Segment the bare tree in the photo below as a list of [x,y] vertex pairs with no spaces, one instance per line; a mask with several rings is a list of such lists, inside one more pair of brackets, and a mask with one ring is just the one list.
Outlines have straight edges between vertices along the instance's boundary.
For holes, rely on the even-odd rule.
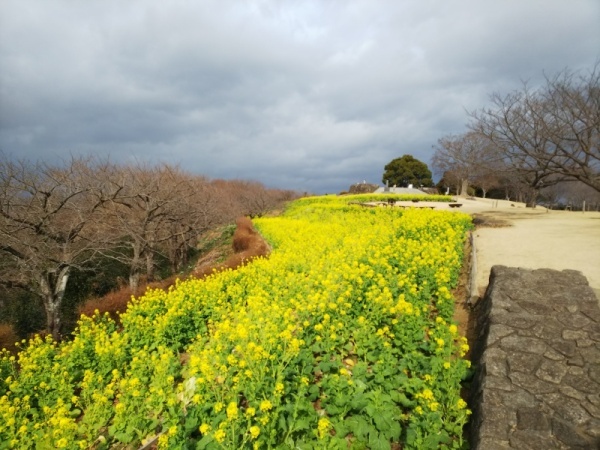
[[161,253],[161,246],[180,233],[184,217],[190,212],[184,208],[193,194],[188,178],[182,175],[180,170],[165,164],[153,168],[139,164],[117,168],[110,176],[109,185],[119,186],[119,195],[115,197],[107,208],[104,223],[110,230],[112,240],[107,242],[103,254],[128,265],[130,269],[129,285],[133,292],[137,292],[141,276],[144,272],[149,281],[154,277],[155,256]]
[[206,177],[181,174],[183,178],[181,186],[184,190],[180,198],[168,219],[168,225],[165,231],[167,233],[166,250],[171,266],[171,270],[175,273],[179,271],[188,264],[188,255],[197,245],[199,236],[205,232],[224,223],[231,222],[226,214],[221,213],[224,206],[220,201],[219,191]]
[[43,163],[32,163],[25,161],[12,161],[2,155],[0,162],[0,252],[5,259],[0,276],[0,282],[6,286],[22,288],[37,294],[42,298],[46,314],[47,330],[55,339],[59,337],[61,321],[60,309],[72,268],[82,268],[93,259],[98,249],[98,243],[102,238],[100,229],[96,225],[101,207],[118,192],[98,182],[97,172],[105,170],[106,166],[85,158],[73,158],[62,166],[53,166]]
[[522,88],[507,95],[493,94],[491,98],[492,106],[472,113],[469,128],[485,136],[500,149],[499,155],[507,171],[512,171],[520,183],[528,186],[527,206],[534,206],[540,189],[565,180],[576,179],[599,191],[600,189],[600,64],[596,65],[588,75],[573,74],[566,69],[554,77],[546,79],[546,85],[534,91],[524,83]]
[[498,157],[491,142],[483,136],[474,132],[469,132],[458,136],[452,135],[443,137],[438,140],[438,144],[434,146],[435,151],[432,161],[433,168],[439,173],[443,173],[448,182],[454,180],[460,187],[458,195],[467,196],[469,186],[477,179],[482,179],[494,171]]
[[274,194],[273,190],[267,189],[262,183],[254,181],[238,180],[229,181],[230,188],[241,210],[243,215],[247,215],[252,218],[262,216],[277,206],[278,202]]
[[496,145],[500,151],[499,156],[504,165],[505,169],[513,173],[518,182],[528,187],[526,200],[527,206],[534,207],[539,191],[544,187],[561,180],[555,176],[558,161],[561,157],[556,145],[551,141],[545,114],[546,105],[540,93],[529,89],[525,84],[523,89],[504,96],[497,94],[491,95],[491,100],[494,107],[478,111],[471,114],[473,121],[470,125],[471,129],[484,136]]
[[556,172],[578,180],[596,190],[600,193],[600,62],[588,74],[582,75],[565,70],[552,78],[547,78],[547,86],[544,96],[546,108],[545,112],[546,130],[561,157],[556,159]]

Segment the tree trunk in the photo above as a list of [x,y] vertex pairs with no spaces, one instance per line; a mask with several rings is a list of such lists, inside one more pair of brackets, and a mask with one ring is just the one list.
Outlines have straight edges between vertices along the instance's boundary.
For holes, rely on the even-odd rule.
[[140,246],[140,243],[134,242],[132,246],[133,253],[132,258],[130,265],[129,286],[132,292],[136,296],[139,285],[139,281],[142,268],[142,258]]
[[526,196],[526,207],[535,209],[537,200],[539,194],[539,190],[535,189],[532,189]]
[[60,337],[61,313],[60,309],[70,273],[70,266],[60,268],[58,271],[49,271],[40,276],[40,285],[46,314],[47,324],[47,333],[51,334],[54,340],[58,341]]
[[134,296],[135,294],[136,296],[139,285],[140,273],[138,269],[134,268],[133,267],[131,273],[130,271],[129,280],[129,286],[131,291]]
[[468,197],[468,188],[469,186],[468,179],[465,179],[461,180],[461,187],[460,196]]
[[154,262],[153,253],[152,251],[147,251],[145,256],[146,264],[146,273],[147,281],[149,282],[154,280],[154,272],[155,266]]

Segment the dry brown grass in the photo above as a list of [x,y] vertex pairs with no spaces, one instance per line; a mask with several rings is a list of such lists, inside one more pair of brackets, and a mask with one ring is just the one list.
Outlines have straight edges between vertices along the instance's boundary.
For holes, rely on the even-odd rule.
[[482,214],[473,214],[473,223],[476,228],[498,228],[511,227],[512,223],[506,220],[493,217]]
[[[113,291],[102,297],[98,297],[89,299],[83,304],[78,307],[78,315],[83,314],[89,316],[93,316],[96,310],[101,314],[108,312],[113,319],[118,321],[118,313],[126,310],[129,302],[134,294],[128,286],[122,286],[119,290]],[[148,289],[166,289],[175,284],[176,277],[173,276],[166,279],[149,283],[140,283],[138,290],[138,295],[144,292]]]
[[11,352],[16,352],[17,348],[15,344],[18,342],[18,338],[14,331],[13,327],[8,324],[0,324],[0,349],[6,349]]

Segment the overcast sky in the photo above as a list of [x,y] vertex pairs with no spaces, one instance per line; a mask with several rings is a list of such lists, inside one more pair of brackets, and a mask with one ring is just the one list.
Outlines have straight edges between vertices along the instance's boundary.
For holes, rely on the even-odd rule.
[[534,85],[562,69],[589,70],[600,57],[600,0],[457,0],[319,0],[143,0],[0,0],[0,150],[13,157],[57,161],[71,154],[109,155],[116,162],[138,161],[179,163],[185,170],[215,178],[241,178],[261,181],[269,186],[321,193],[342,191],[357,181],[380,183],[385,163],[408,153],[429,164],[437,139],[447,134],[465,132],[466,112],[486,106],[489,93],[513,91],[525,79]]

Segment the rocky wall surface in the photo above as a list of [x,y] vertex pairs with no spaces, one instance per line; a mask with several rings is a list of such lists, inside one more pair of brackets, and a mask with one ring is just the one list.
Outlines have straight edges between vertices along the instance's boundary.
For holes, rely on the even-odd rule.
[[560,271],[545,269],[532,270],[495,266],[491,270],[489,286],[484,297],[477,306],[476,331],[478,336],[472,357],[476,372],[471,391],[473,413],[471,427],[471,448],[484,450],[509,449],[600,449],[600,310],[597,299],[587,280],[580,272],[568,270]]

